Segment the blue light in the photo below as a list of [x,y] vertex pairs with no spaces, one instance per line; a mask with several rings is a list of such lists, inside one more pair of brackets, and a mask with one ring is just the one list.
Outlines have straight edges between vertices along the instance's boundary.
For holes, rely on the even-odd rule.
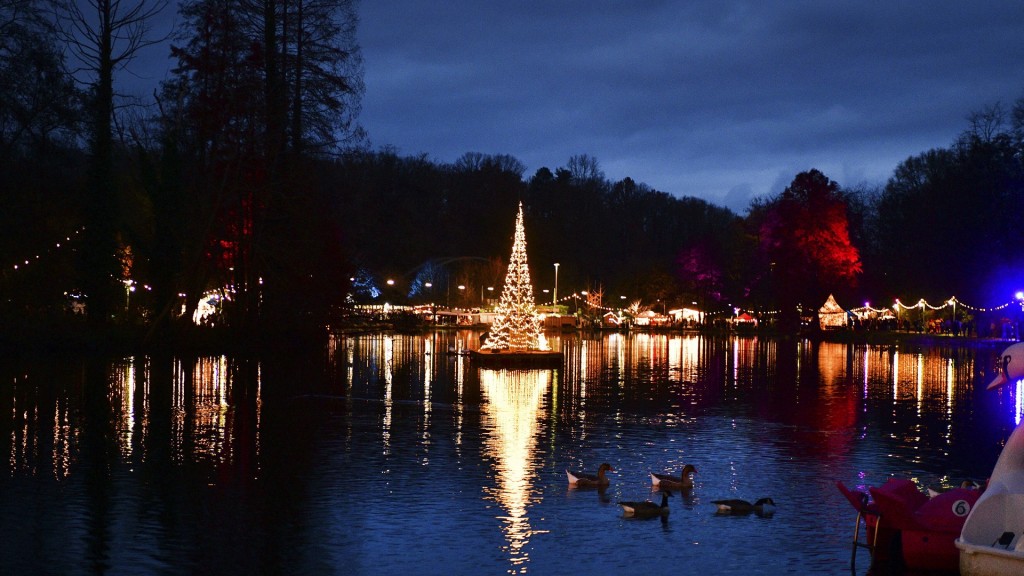
[[1015,425],[1019,425],[1021,421],[1022,412],[1024,412],[1024,379],[1016,381],[1013,389],[1015,394],[1013,405],[1014,405],[1014,419]]

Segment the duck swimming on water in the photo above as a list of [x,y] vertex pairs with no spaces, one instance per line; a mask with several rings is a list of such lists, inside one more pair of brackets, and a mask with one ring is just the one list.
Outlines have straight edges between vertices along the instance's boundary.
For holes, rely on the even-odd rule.
[[623,508],[624,516],[638,518],[651,518],[659,516],[666,517],[670,512],[668,504],[668,499],[671,494],[669,491],[663,489],[661,503],[657,504],[651,501],[621,501],[617,503]]
[[609,463],[602,463],[599,467],[596,475],[579,472],[574,473],[566,470],[569,485],[577,487],[602,487],[607,486],[610,482],[606,475],[606,472],[615,472],[614,468]]
[[687,464],[683,467],[680,476],[673,476],[666,474],[650,473],[652,484],[654,486],[669,489],[676,489],[681,490],[693,488],[693,479],[691,475],[698,470],[691,464]]
[[773,512],[775,507],[774,501],[770,498],[761,498],[752,504],[746,500],[736,499],[731,499],[717,500],[710,502],[717,507],[716,513],[721,514],[744,515],[754,512],[761,514],[765,514]]

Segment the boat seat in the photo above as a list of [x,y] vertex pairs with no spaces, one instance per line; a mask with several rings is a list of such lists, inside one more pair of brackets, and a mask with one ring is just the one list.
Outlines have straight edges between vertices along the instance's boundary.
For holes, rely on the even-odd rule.
[[[872,502],[868,493],[858,490],[851,490],[841,481],[837,481],[836,486],[858,513],[855,522],[851,554],[851,569],[855,569],[856,553],[859,546],[868,549],[873,562],[878,540],[878,524],[881,514],[874,502]],[[860,535],[860,529],[862,520],[865,526],[865,539],[861,542]]]
[[915,512],[930,500],[928,496],[919,490],[912,480],[891,478],[879,487],[870,487],[869,491],[873,500],[879,511],[887,517],[887,522],[892,528],[900,530],[915,529],[926,529],[920,523],[919,519],[915,516]]
[[1019,551],[1024,547],[1024,519],[1005,511],[1024,509],[1024,495],[993,491],[986,499],[986,509],[999,512],[977,516],[971,523],[965,525],[962,535],[967,541],[981,545],[989,545],[996,548]]

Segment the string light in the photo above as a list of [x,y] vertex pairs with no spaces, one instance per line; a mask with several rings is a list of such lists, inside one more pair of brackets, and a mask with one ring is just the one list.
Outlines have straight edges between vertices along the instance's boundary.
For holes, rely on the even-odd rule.
[[[6,270],[22,270],[35,260],[40,260],[43,254],[36,254],[31,258],[21,260],[7,267]],[[80,233],[85,230],[84,225],[77,230],[73,231],[71,235],[64,238],[64,242],[69,242]],[[45,253],[47,255],[51,254],[53,251],[62,247],[62,241],[57,241],[52,248],[48,248]]]
[[[534,305],[525,250],[525,233],[522,227],[522,208],[521,203],[516,225],[516,235],[506,284],[499,307],[499,314],[502,304],[524,309],[530,308],[539,335],[540,322]],[[934,305],[921,298],[914,305],[907,306],[898,297],[891,308],[877,308],[866,304],[861,307],[851,308],[849,311],[860,316],[871,314],[881,315],[900,310],[907,311],[922,309],[938,311],[957,306],[969,311],[984,313],[1001,311],[1016,303],[1012,300],[998,305],[985,307],[968,304],[953,296],[939,305]],[[721,310],[704,312],[706,317],[730,316],[741,313],[747,312],[762,316],[781,314],[779,310],[760,311],[738,308],[738,313],[731,308]],[[591,303],[577,293],[572,293],[553,301],[555,305],[573,300],[578,304],[582,301],[586,306],[606,312],[613,312],[619,309]],[[64,247],[86,229],[82,226],[46,250],[47,255]],[[25,259],[8,266],[6,270],[23,270],[36,260],[40,260],[44,254],[36,254],[31,258]],[[506,297],[512,298],[506,303]],[[144,286],[147,290],[152,288]]]
[[926,300],[922,299],[912,306],[905,305],[900,299],[896,298],[893,308],[899,308],[903,310],[913,310],[922,308],[926,308],[932,310],[941,310],[951,306],[959,306],[966,309],[979,312],[989,312],[998,311],[1006,308],[1012,304],[1012,301],[997,306],[987,307],[978,307],[966,304],[953,296],[947,300],[941,305],[936,306],[928,303]]
[[[1010,301],[996,306],[984,307],[970,305],[961,301],[954,296],[939,305],[933,305],[922,299],[913,305],[909,306],[903,303],[900,299],[896,299],[892,308],[877,308],[867,304],[863,306],[850,309],[851,312],[862,314],[872,313],[877,314],[883,314],[891,312],[897,308],[906,311],[919,309],[923,307],[933,311],[943,310],[951,306],[955,306],[976,312],[991,312],[1003,310],[1012,305],[1015,301]],[[706,311],[705,314],[710,317],[726,315],[730,316],[735,315],[737,308],[740,314],[744,312],[761,315],[774,315],[781,314],[780,310],[757,311],[753,309],[728,307],[717,311]],[[605,311],[614,311],[618,309],[590,303],[578,294],[574,293],[558,299],[558,303],[574,300],[586,304],[590,307]]]
[[540,350],[542,343],[542,328],[540,319],[535,306],[527,259],[522,203],[520,201],[515,230],[514,241],[501,298],[496,311],[496,316],[486,342],[481,346],[482,349],[519,351],[528,350]]

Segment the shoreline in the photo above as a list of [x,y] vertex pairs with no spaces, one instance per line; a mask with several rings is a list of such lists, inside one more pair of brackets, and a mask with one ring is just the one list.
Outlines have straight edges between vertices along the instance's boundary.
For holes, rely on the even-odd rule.
[[[349,325],[334,327],[297,328],[257,331],[241,331],[218,327],[181,326],[162,332],[155,332],[150,327],[134,325],[115,325],[96,327],[77,322],[59,323],[0,327],[0,355],[7,356],[29,354],[45,355],[62,354],[222,354],[255,355],[291,352],[327,343],[332,336],[350,336],[373,333],[417,334],[458,330],[487,331],[488,325],[436,326],[396,326],[386,323]],[[946,346],[985,346],[1004,345],[1018,341],[1013,339],[914,332],[853,330],[782,332],[770,329],[728,330],[713,328],[663,328],[641,329],[634,327],[629,330],[564,328],[545,332],[577,335],[614,333],[672,335],[693,334],[716,338],[748,337],[885,346],[909,345]]]

